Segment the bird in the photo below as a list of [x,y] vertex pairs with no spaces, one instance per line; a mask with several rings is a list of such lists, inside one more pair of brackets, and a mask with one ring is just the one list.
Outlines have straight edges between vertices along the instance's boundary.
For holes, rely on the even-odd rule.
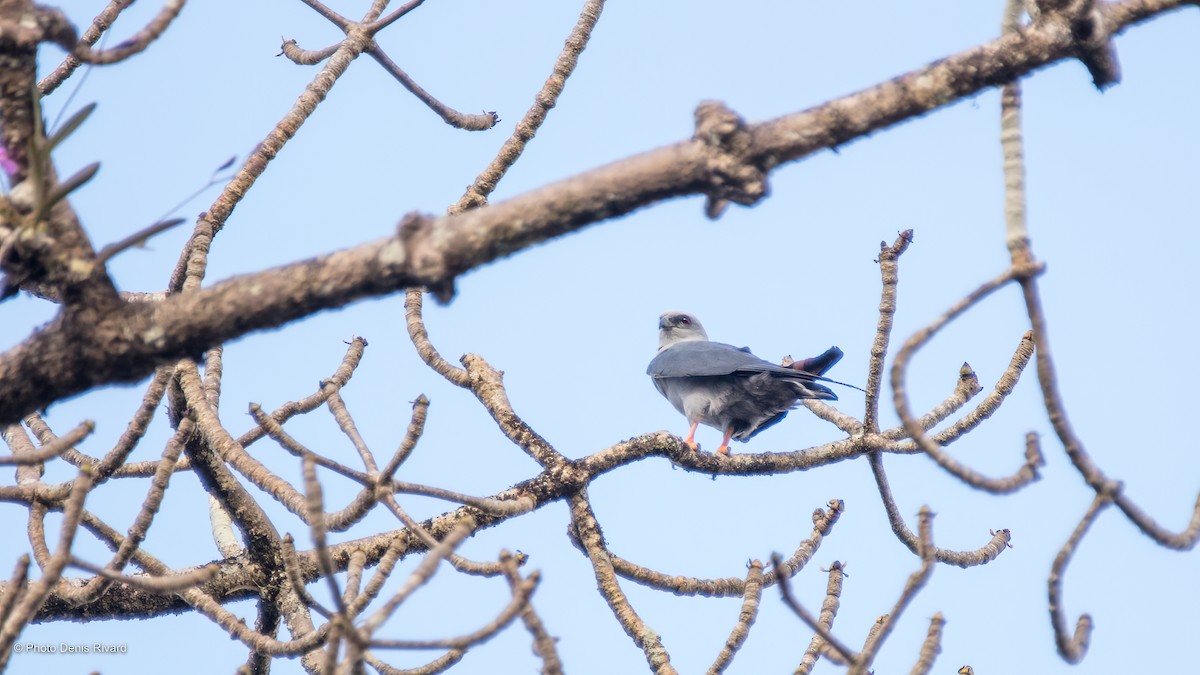
[[843,352],[835,346],[818,356],[794,362],[787,366],[773,364],[754,355],[749,348],[711,341],[702,325],[693,314],[671,310],[659,317],[659,348],[646,370],[656,388],[688,420],[690,427],[684,443],[694,451],[700,450],[694,436],[700,423],[720,430],[724,434],[718,453],[728,456],[730,439],[744,442],[782,420],[800,399],[837,400],[837,395],[817,380],[843,384],[821,376],[842,358]]

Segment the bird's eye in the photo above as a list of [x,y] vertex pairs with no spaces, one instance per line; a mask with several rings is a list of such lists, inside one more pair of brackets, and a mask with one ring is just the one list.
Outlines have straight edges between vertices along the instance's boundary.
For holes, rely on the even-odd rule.
[[682,325],[689,325],[691,322],[690,318],[689,318],[685,316],[679,318],[679,323]]

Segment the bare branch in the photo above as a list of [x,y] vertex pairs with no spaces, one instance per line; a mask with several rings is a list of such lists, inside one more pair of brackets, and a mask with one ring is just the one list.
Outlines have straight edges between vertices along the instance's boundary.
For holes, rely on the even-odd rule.
[[[123,306],[82,335],[55,324],[0,357],[0,387],[11,393],[0,404],[0,424],[12,422],[35,407],[99,384],[140,378],[157,365],[227,340],[365,297],[421,285],[446,286],[467,270],[598,221],[613,218],[650,203],[687,194],[708,193],[712,199],[751,203],[765,193],[764,173],[756,167],[772,168],[931,110],[986,87],[996,86],[1074,53],[1077,41],[1057,22],[1043,22],[875,87],[807,111],[754,125],[739,126],[725,115],[715,128],[738,127],[715,135],[702,123],[698,137],[603,167],[502,203],[406,229],[400,236],[313,260],[251,275],[167,299],[154,308]],[[197,288],[204,271],[203,255],[235,204],[369,40],[355,32],[347,38],[291,112],[257,149],[201,221],[172,278],[171,289],[183,288],[185,277]],[[1150,0],[1128,0],[1125,4],[1103,5],[1103,29],[1111,34],[1149,16],[1147,6],[1161,11],[1185,3]],[[117,324],[129,335],[160,335],[151,342],[115,339],[79,354],[78,343],[115,333]],[[249,284],[262,290],[252,301],[241,291]]]
[[[247,627],[241,617],[220,606],[215,598],[203,590],[192,588],[181,591],[177,594],[184,602],[222,628],[232,637],[258,652],[269,655],[299,655],[324,642],[329,628],[327,624],[295,640],[281,642]],[[102,539],[119,544],[124,539],[121,535],[85,510],[82,515],[82,525]],[[148,573],[158,576],[173,574],[173,570],[151,555],[143,548],[139,548],[134,555],[135,562]]]
[[[789,582],[784,578],[779,585],[782,597],[786,605],[803,621],[812,628],[824,643],[839,654],[845,661],[853,663],[858,659],[858,655],[835,637],[829,630],[830,626],[823,624],[810,614],[792,595]],[[776,553],[772,558],[773,565],[778,564],[779,557]]]
[[[437,540],[430,534],[426,528],[416,521],[404,510],[390,493],[385,493],[381,501],[427,549],[432,549],[438,544]],[[451,552],[446,559],[460,572],[471,575],[489,577],[503,574],[507,571],[502,560],[498,563],[487,563],[470,560],[456,553]],[[514,557],[519,565],[523,565],[527,558],[523,553]]]
[[[917,445],[944,469],[972,487],[996,494],[1016,492],[1038,478],[1037,470],[1044,462],[1039,452],[1027,457],[1026,461],[1013,476],[996,479],[985,476],[961,464],[943,451],[934,440],[927,436],[917,420],[913,417],[909,406],[905,381],[907,365],[912,356],[941,326],[973,303],[963,302],[929,327],[910,338],[897,355],[893,365],[891,381],[894,393],[894,404],[906,430]],[[946,435],[952,441],[991,416],[1015,386],[1021,372],[1034,353],[1032,333],[1026,332],[1008,368],[999,380],[993,393],[984,399],[971,414],[955,425]],[[978,291],[970,297],[981,299]],[[970,370],[965,363],[962,369]],[[995,284],[997,280],[983,286]]]
[[[412,574],[407,582],[381,607],[373,614],[365,620],[359,629],[363,639],[370,639],[372,635],[410,595],[427,582],[436,571],[438,564],[457,547],[460,542],[472,533],[472,528],[464,524],[459,524],[436,546],[432,548]],[[465,647],[469,644],[448,644],[435,646],[458,647]]]
[[419,288],[410,288],[405,291],[405,315],[408,332],[420,358],[436,372],[454,384],[464,388],[469,388],[469,378],[466,370],[455,366],[443,358],[430,341],[423,321],[422,312],[423,299],[422,292]]
[[550,76],[534,98],[534,103],[517,125],[490,165],[477,177],[457,203],[448,209],[448,213],[454,214],[486,204],[488,197],[508,170],[522,154],[527,143],[531,141],[562,93],[567,79],[571,76],[598,20],[604,4],[604,0],[587,0],[576,25],[567,39]]
[[206,257],[213,237],[223,226],[230,213],[282,148],[298,131],[354,59],[366,49],[370,41],[366,35],[356,33],[347,37],[322,70],[314,78],[292,108],[256,147],[234,177],[210,207],[197,222],[192,237],[184,248],[167,287],[174,293],[186,287],[198,289],[207,267]]
[[327,618],[332,617],[333,613],[317,601],[307,592],[294,545],[294,540],[291,534],[285,534],[281,541],[281,556],[284,568],[293,591],[299,597],[306,607],[314,609],[323,616]]
[[[834,561],[828,570],[829,576],[826,593],[817,622],[821,626],[828,632],[832,630],[832,625],[839,608],[844,576],[844,565],[839,561]],[[824,655],[839,664],[848,663],[837,650],[829,646],[820,635],[815,635],[795,671],[795,675],[808,675],[816,664],[818,657]]]
[[[80,442],[94,431],[96,425],[91,421],[85,421],[65,435],[41,446],[37,451],[32,453],[24,452],[10,456],[0,456],[0,465],[29,465],[42,463],[63,453],[72,446]],[[5,430],[4,437],[7,442],[9,431]],[[15,431],[20,434],[18,426]]]
[[434,675],[444,672],[458,663],[466,654],[466,649],[450,649],[446,653],[421,667],[410,669],[401,669],[395,668],[385,663],[368,651],[364,654],[364,660],[383,675]]
[[[614,570],[618,575],[641,585],[681,596],[720,597],[731,597],[744,596],[747,591],[744,579],[733,577],[706,579],[665,574],[634,564],[608,550],[608,556]],[[784,578],[790,578],[806,566],[819,547],[824,537],[828,536],[844,509],[844,503],[839,499],[831,499],[828,510],[816,509],[813,514],[814,529],[810,537],[800,542],[789,559],[781,560],[763,575],[762,584],[767,587],[778,583],[782,574]],[[571,529],[569,535],[573,544],[586,553],[582,543]]]
[[265,413],[257,403],[250,403],[249,408],[249,413],[268,435],[282,447],[297,457],[309,459],[318,464],[365,486],[369,486],[373,484],[372,480],[367,474],[345,466],[340,463],[317,454],[300,443],[289,434],[269,416]]
[[452,127],[469,131],[481,131],[490,129],[500,121],[495,112],[486,112],[478,114],[466,114],[451,108],[434,97],[421,87],[384,52],[378,45],[372,42],[365,51],[373,58],[405,88]]
[[120,62],[144,50],[165,31],[183,8],[185,0],[166,0],[158,15],[132,37],[112,49],[97,51],[91,48],[91,43],[81,41],[73,51],[73,55],[81,62],[99,65],[107,65]]
[[273,558],[274,552],[279,550],[280,537],[273,523],[260,506],[230,472],[225,462],[231,459],[231,452],[225,452],[221,448],[229,448],[232,440],[206,399],[195,362],[181,361],[177,368],[180,384],[202,441],[194,436],[185,443],[184,450],[192,460],[193,467],[208,492],[219,499],[229,512],[247,544],[251,558]]
[[491,367],[481,356],[468,354],[461,359],[468,375],[470,389],[489,412],[504,434],[508,438],[542,466],[553,466],[563,463],[566,459],[517,415],[508,399],[502,380],[502,373]]
[[[531,601],[528,601],[520,614],[523,622],[533,638],[533,649],[541,658],[543,662],[542,675],[562,675],[563,667],[556,646],[556,639],[548,633],[543,623],[534,609]],[[518,572],[519,566],[524,563],[523,555],[513,556],[507,551],[501,551],[500,562],[507,580],[511,589],[515,592],[522,580]]]
[[486,641],[505,628],[520,614],[540,580],[540,575],[535,570],[529,577],[522,581],[514,591],[512,599],[497,615],[490,623],[471,633],[449,639],[417,641],[395,640],[375,640],[370,643],[370,647],[396,649],[424,649],[444,647],[462,649]]
[[[869,462],[894,533],[912,552],[920,555],[920,541],[905,524],[893,497],[883,466],[881,453],[877,452],[869,454]],[[1009,545],[1011,534],[1006,528],[992,532],[992,539],[982,547],[974,551],[954,551],[934,547],[934,554],[937,561],[965,568],[988,563],[1000,555]]]
[[[133,4],[133,0],[111,0],[105,7],[94,19],[92,23],[83,33],[79,40],[79,44],[89,46],[94,45],[118,17],[123,10]],[[37,84],[42,97],[48,96],[62,84],[82,63],[74,54],[68,53],[67,57],[49,74]]]
[[[132,557],[148,533],[151,524],[160,507],[175,466],[183,450],[184,443],[195,427],[190,420],[184,420],[165,447],[145,499],[126,537],[122,539],[113,556],[101,575],[102,579],[94,579],[78,589],[68,588],[60,589],[61,598],[77,607],[93,602],[107,591],[115,580],[126,581],[118,575]],[[197,585],[210,579],[216,568],[212,568],[203,579],[184,583],[181,577],[161,577],[164,581],[160,583],[150,581],[148,585],[136,582],[128,584],[152,592],[157,588],[169,588],[173,591],[178,589]],[[192,580],[192,575],[183,575]]]
[[[977,374],[965,363],[963,368],[960,368],[955,388],[946,399],[917,420],[919,427],[927,431],[943,421],[963,407],[967,402],[982,390]],[[934,441],[943,444],[949,444],[966,432],[960,428],[965,424],[965,420],[961,420],[950,427],[934,435]],[[907,440],[882,447],[890,452],[923,452],[913,440]],[[879,434],[886,439],[900,439],[908,437],[908,433],[902,424],[883,431]]]
[[314,65],[321,62],[333,55],[341,45],[341,41],[320,50],[307,50],[299,47],[296,39],[285,39],[281,45],[281,51],[275,56],[283,56],[298,65]]
[[392,476],[407,459],[415,447],[423,432],[430,401],[422,393],[412,404],[412,415],[405,436],[393,456],[380,474],[381,480],[390,480]]
[[1049,595],[1049,606],[1056,644],[1060,655],[1069,663],[1075,664],[1080,662],[1086,654],[1093,624],[1091,616],[1085,613],[1080,615],[1073,636],[1069,636],[1062,601],[1062,578],[1070,560],[1083,537],[1099,515],[1112,501],[1112,495],[1119,491],[1118,486],[1112,486],[1112,491],[1097,494],[1083,517],[1057,555],[1053,563],[1048,581]]
[[911,675],[926,675],[931,671],[937,656],[941,651],[942,630],[945,624],[945,617],[939,611],[930,619],[930,626],[925,640],[922,645],[918,659],[911,671]]
[[315,463],[311,454],[306,454],[303,459],[302,468],[307,508],[306,519],[310,527],[310,536],[314,544],[314,553],[323,577],[329,587],[330,595],[334,598],[339,615],[346,616],[346,607],[335,577],[336,569],[327,545],[324,521],[323,491],[317,478]]
[[124,575],[87,562],[76,557],[72,556],[70,565],[88,570],[111,582],[116,582],[135,587],[150,593],[165,594],[172,594],[184,589],[195,587],[208,581],[218,572],[218,565],[210,564],[192,571],[170,576]]
[[339,28],[344,31],[348,30],[352,23],[347,19],[334,11],[323,3],[318,0],[300,0],[305,4]]
[[[364,338],[355,337],[348,344],[347,350],[337,369],[328,379],[322,380],[317,392],[297,402],[286,403],[270,414],[270,418],[277,424],[281,425],[293,416],[310,412],[325,403],[331,393],[339,390],[347,385],[360,364],[368,343]],[[265,431],[260,425],[252,428],[237,439],[238,445],[247,446],[266,435]]]
[[28,591],[27,580],[31,559],[26,553],[18,558],[12,575],[7,583],[6,592],[0,596],[0,627],[5,624],[12,611],[22,599]]
[[921,567],[910,576],[892,611],[882,623],[877,630],[872,632],[866,641],[858,659],[854,661],[850,670],[850,675],[866,675],[879,648],[886,639],[903,612],[927,581],[937,560],[936,551],[932,538],[932,512],[927,506],[920,509],[919,516],[919,542],[918,553],[922,562]]
[[723,673],[745,641],[758,613],[763,587],[763,564],[757,560],[751,560],[745,582],[745,592],[738,620],[713,664],[707,672],[711,675],[717,675]]
[[392,23],[423,4],[424,0],[410,0],[409,2],[399,7],[387,16],[372,23],[368,28],[373,32],[378,32]]
[[662,643],[660,636],[646,624],[629,603],[616,578],[604,541],[603,535],[587,498],[586,491],[582,490],[570,497],[572,525],[579,540],[582,544],[592,566],[600,593],[625,631],[637,646],[642,649],[651,668],[658,675],[670,675],[677,672],[671,664],[669,655]]
[[335,391],[331,393],[327,401],[327,406],[342,431],[349,438],[362,459],[366,472],[377,472],[378,468],[371,452],[358,430],[346,406],[339,393]]
[[894,316],[897,306],[898,262],[899,256],[905,252],[913,239],[913,230],[907,230],[900,233],[894,244],[890,247],[881,241],[881,251],[878,259],[882,281],[882,287],[877,328],[871,350],[867,378],[863,427],[869,433],[878,432],[879,399],[882,386],[883,363],[889,345]]
[[[1020,278],[1026,308],[1037,344],[1037,372],[1047,413],[1069,459],[1090,487],[1099,495],[1110,491],[1111,480],[1090,457],[1081,439],[1075,434],[1060,393],[1049,338],[1047,321],[1042,308],[1035,275],[1028,275]],[[1079,57],[1092,73],[1096,86],[1101,87],[1118,78],[1116,62],[1109,43],[1111,33],[1102,36],[1106,25],[1126,25],[1180,5],[1159,0],[1096,5],[1090,0],[1072,4],[1071,12],[1064,12],[1080,39]],[[1027,267],[1035,263],[1025,220],[1025,176],[1023,142],[1020,125],[1020,89],[1014,82],[1005,89],[1002,96],[1001,141],[1004,157],[1007,242],[1014,268]],[[1159,544],[1180,550],[1191,550],[1200,536],[1200,497],[1198,497],[1189,525],[1178,535],[1163,528],[1124,494],[1119,492],[1111,497],[1124,514],[1139,530]],[[1004,30],[1015,30],[1016,18],[1006,15]]]
[[58,544],[55,551],[41,568],[43,574],[30,584],[23,597],[15,603],[0,627],[0,670],[5,669],[13,652],[13,647],[22,630],[54,589],[71,557],[70,551],[83,513],[83,502],[94,484],[88,469],[83,469],[73,481],[70,495],[63,507],[63,516]]

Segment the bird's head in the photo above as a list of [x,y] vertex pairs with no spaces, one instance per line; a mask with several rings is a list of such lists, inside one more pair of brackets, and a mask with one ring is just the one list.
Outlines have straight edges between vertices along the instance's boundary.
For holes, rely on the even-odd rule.
[[680,342],[693,341],[707,341],[708,337],[704,328],[695,316],[684,312],[671,311],[661,315],[659,321],[659,351],[664,349]]

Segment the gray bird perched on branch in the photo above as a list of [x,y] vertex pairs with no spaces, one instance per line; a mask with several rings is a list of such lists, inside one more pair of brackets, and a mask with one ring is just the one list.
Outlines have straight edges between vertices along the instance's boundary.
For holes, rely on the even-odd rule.
[[765,361],[752,354],[748,348],[710,341],[704,328],[694,316],[683,312],[666,312],[659,318],[659,350],[647,369],[656,387],[690,423],[689,434],[683,441],[694,450],[700,449],[693,436],[701,423],[722,431],[725,435],[717,452],[728,455],[730,438],[744,442],[763,430],[781,421],[800,399],[837,400],[836,393],[816,381],[844,384],[821,376],[843,356],[840,349],[832,347],[821,355],[782,366]]

